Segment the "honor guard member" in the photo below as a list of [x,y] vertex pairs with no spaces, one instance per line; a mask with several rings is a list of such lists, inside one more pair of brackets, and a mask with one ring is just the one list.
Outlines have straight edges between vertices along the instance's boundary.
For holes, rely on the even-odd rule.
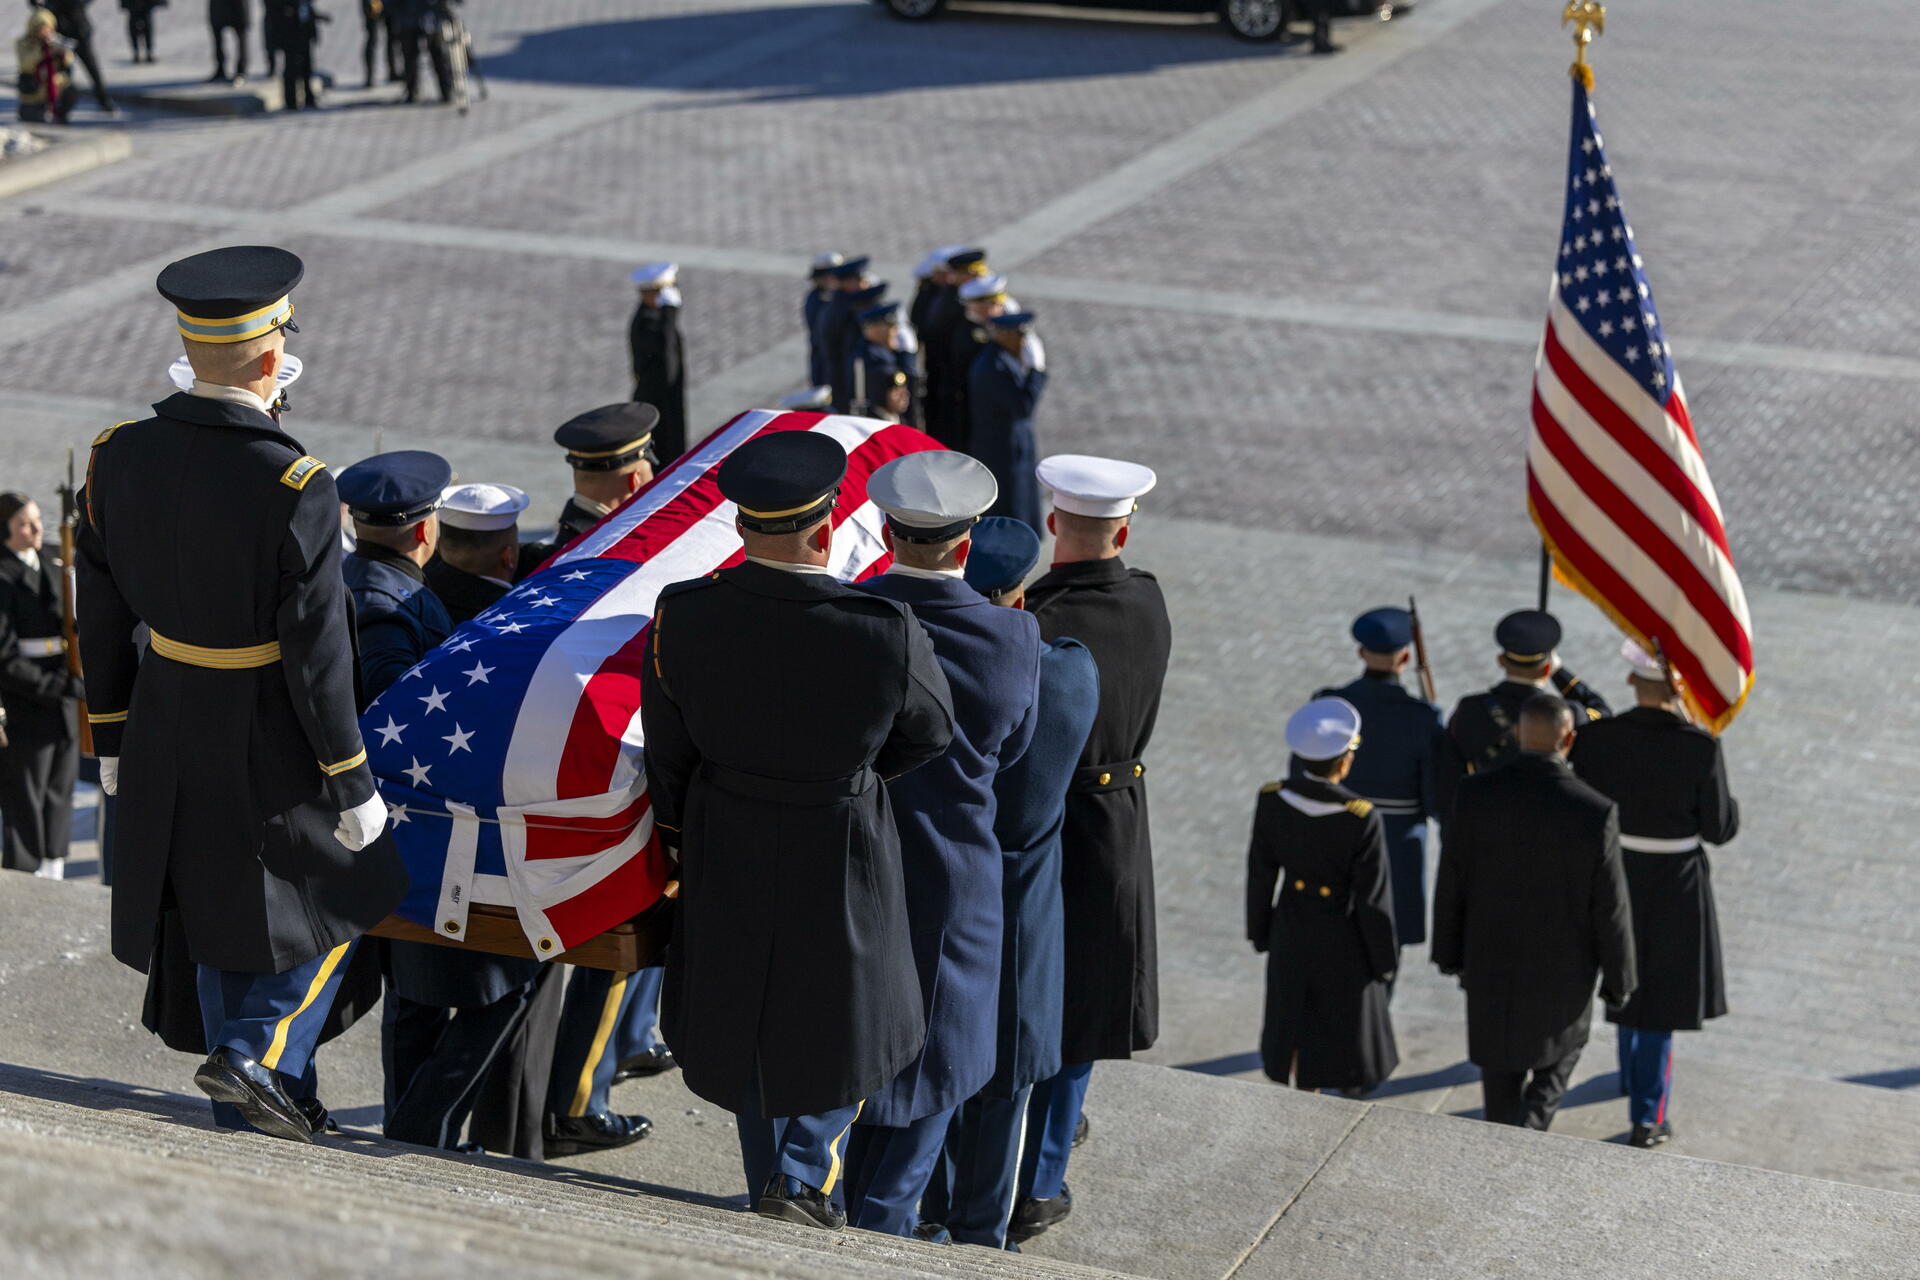
[[986,464],[1000,483],[999,496],[992,513],[1022,520],[1036,528],[1043,517],[1043,502],[1035,467],[1039,457],[1033,419],[1048,382],[1043,356],[1035,345],[1034,316],[1030,311],[996,315],[990,320],[991,342],[975,359],[969,378],[970,443],[972,454]]
[[823,252],[812,259],[809,289],[803,301],[802,320],[808,343],[808,386],[818,386],[830,383],[830,371],[826,364],[818,327],[820,315],[830,303],[834,290],[833,269],[845,262],[844,256],[837,252]]
[[886,281],[874,281],[843,295],[843,307],[840,319],[841,331],[836,342],[837,362],[832,370],[833,408],[836,413],[850,413],[854,401],[856,373],[866,342],[862,317],[867,311],[880,305],[889,285]]
[[1427,935],[1426,867],[1428,820],[1438,816],[1438,773],[1446,747],[1440,709],[1406,691],[1400,676],[1412,660],[1413,620],[1408,610],[1382,606],[1356,618],[1350,630],[1365,668],[1361,676],[1344,687],[1321,689],[1314,697],[1338,697],[1355,706],[1367,728],[1342,785],[1370,803],[1383,828],[1391,877],[1396,939],[1401,947],[1425,942]]
[[833,512],[848,460],[838,441],[811,431],[778,431],[740,445],[718,469],[717,487],[736,508],[746,561],[661,591],[641,677],[649,794],[658,832],[680,864],[680,907],[662,1002],[665,1034],[691,1092],[736,1113],[748,1188],[760,1214],[834,1230],[845,1224],[830,1200],[840,1180],[847,1134],[863,1104],[917,1059],[926,1029],[908,925],[898,836],[883,778],[891,780],[943,754],[953,739],[953,702],[930,640],[907,607],[842,583],[832,575]]
[[950,245],[933,250],[914,267],[916,289],[908,310],[909,322],[916,332],[924,331],[929,309],[934,298],[944,289],[951,289],[955,282],[946,265],[948,258],[964,250],[966,246]]
[[883,538],[895,558],[887,573],[860,583],[860,589],[907,606],[929,637],[952,694],[954,729],[951,745],[941,757],[887,784],[901,845],[908,918],[927,1029],[923,1051],[892,1082],[869,1098],[849,1142],[846,1160],[846,1208],[852,1226],[900,1236],[939,1233],[938,1223],[920,1223],[917,1208],[933,1174],[955,1109],[987,1084],[994,1071],[1003,920],[1001,852],[994,835],[996,773],[1024,756],[1035,728],[1041,639],[1032,615],[994,607],[963,580],[973,524],[995,497],[994,477],[977,460],[951,451],[926,449],[888,462],[868,477],[867,497],[886,514]]
[[1127,461],[1058,454],[1041,462],[1037,477],[1054,495],[1047,527],[1056,536],[1054,566],[1028,589],[1028,605],[1047,640],[1070,635],[1088,647],[1100,670],[1100,707],[1069,789],[1063,833],[1062,873],[1066,949],[1061,1072],[1035,1087],[1030,1108],[1028,1152],[1022,1163],[1022,1194],[1009,1234],[1023,1239],[1067,1217],[1073,1201],[1063,1178],[1094,1061],[1125,1058],[1154,1044],[1158,1029],[1157,959],[1153,870],[1143,758],[1156,722],[1171,645],[1171,624],[1157,580],[1120,560],[1137,502],[1157,482],[1153,470]]
[[1545,611],[1523,610],[1504,616],[1494,631],[1503,679],[1487,691],[1462,697],[1446,725],[1446,758],[1438,769],[1439,812],[1444,826],[1460,779],[1508,761],[1516,753],[1515,730],[1520,707],[1537,691],[1557,691],[1572,707],[1581,727],[1611,713],[1605,700],[1559,663],[1555,651],[1563,632],[1558,619]]
[[654,407],[659,412],[653,449],[660,464],[671,463],[687,446],[685,365],[684,346],[679,323],[681,296],[677,284],[677,264],[659,261],[635,270],[631,279],[639,291],[639,300],[630,327],[630,349],[635,388],[632,400]]
[[445,492],[439,513],[440,535],[436,554],[425,566],[427,584],[445,607],[450,620],[456,627],[488,609],[511,589],[518,570],[520,552],[518,519],[531,503],[528,494],[515,486],[491,483],[456,485]]
[[1706,844],[1724,845],[1737,835],[1740,809],[1731,794],[1720,741],[1685,718],[1682,701],[1663,664],[1628,639],[1623,647],[1636,706],[1581,730],[1569,758],[1577,776],[1618,804],[1622,857],[1630,900],[1639,984],[1625,1005],[1606,1014],[1616,1026],[1622,1090],[1629,1097],[1632,1146],[1647,1148],[1665,1143],[1673,1134],[1666,1112],[1671,1089],[1673,1033],[1700,1029],[1706,1020],[1726,1014],[1722,953]]
[[0,493],[0,530],[6,546],[0,553],[0,710],[0,863],[5,869],[35,873],[45,878],[63,879],[72,821],[72,794],[78,770],[79,748],[72,722],[73,705],[84,693],[82,680],[68,670],[60,579],[65,568],[45,550],[40,506],[24,493]]
[[1515,754],[1501,767],[1476,773],[1462,782],[1437,877],[1431,958],[1443,974],[1458,975],[1466,991],[1469,1059],[1482,1069],[1485,1120],[1543,1130],[1550,1126],[1588,1036],[1597,976],[1602,999],[1610,1008],[1626,1001],[1637,985],[1631,912],[1622,868],[1616,805],[1571,772],[1565,758],[1574,740],[1575,716],[1569,704],[1552,693],[1535,691],[1517,716]]
[[408,450],[377,454],[342,471],[338,488],[355,526],[356,548],[343,564],[343,575],[353,598],[364,700],[371,702],[450,634],[454,627],[443,603],[428,586],[425,568],[439,542],[438,512],[454,472],[441,456],[426,451]]
[[564,448],[573,476],[574,491],[560,513],[552,541],[524,544],[519,576],[524,577],[555,552],[567,546],[653,479],[658,461],[653,441],[660,414],[651,404],[630,401],[607,405],[582,413],[562,424],[554,433],[554,441]]
[[[314,1098],[313,1050],[358,937],[393,910],[408,887],[356,726],[351,617],[340,575],[339,502],[331,475],[267,415],[303,266],[291,252],[254,246],[213,250],[170,264],[158,277],[197,375],[193,390],[162,400],[151,418],[106,429],[95,439],[80,510],[78,611],[88,698],[104,792],[117,796],[112,950],[130,968],[168,972],[156,950],[164,910],[194,963],[208,1055],[194,1082],[216,1101],[216,1121],[307,1142],[324,1111]],[[133,633],[142,622],[150,629],[146,658],[137,656]]]
[[[867,275],[868,257],[858,256],[846,260],[832,270],[833,292],[817,317],[816,343],[823,356],[826,376],[822,381],[833,390],[832,403],[838,404],[841,388],[839,381],[850,338],[855,337],[851,317],[859,308],[851,301],[854,295],[862,293],[871,282]],[[870,305],[879,298],[877,294],[859,306]]]
[[1286,779],[1264,785],[1257,801],[1248,858],[1246,909],[1247,936],[1255,951],[1268,955],[1261,1057],[1268,1078],[1306,1090],[1334,1090],[1360,1098],[1389,1077],[1399,1061],[1388,1009],[1388,990],[1399,961],[1382,818],[1371,803],[1343,785],[1361,743],[1362,717],[1353,705],[1338,697],[1316,697],[1289,718],[1285,736],[1292,759]]
[[[954,1240],[1003,1250],[1014,1205],[1030,1096],[1035,1084],[1059,1073],[1064,954],[1061,884],[1061,833],[1068,789],[1099,707],[1099,672],[1088,649],[1073,638],[1058,637],[1045,643],[1040,654],[1038,707],[1032,741],[1021,760],[1001,767],[994,780],[994,831],[1001,852],[1003,927],[994,1076],[957,1113],[948,1134],[944,1202],[923,1201],[923,1216],[945,1224]],[[1025,581],[1042,552],[1039,534],[1020,521],[989,516],[974,526],[972,552],[965,566],[966,581],[996,606],[1020,611],[1025,606]]]
[[[299,357],[287,353],[282,356],[282,364],[275,377],[275,393],[269,408],[269,414],[277,423],[290,407],[289,393],[292,384],[300,378],[305,366]],[[168,369],[169,380],[179,391],[191,391],[195,377],[189,357],[183,355],[173,360]]]
[[983,248],[963,248],[947,257],[945,277],[949,284],[930,298],[923,322],[915,322],[927,355],[928,432],[943,444],[963,450],[968,423],[963,407],[973,348],[966,307],[958,292],[973,279],[992,275]]
[[[851,412],[875,418],[891,414],[890,421],[910,421],[914,416],[912,388],[919,375],[917,353],[902,348],[903,336],[900,326],[900,303],[888,302],[867,308],[857,315],[862,334],[851,373],[853,386]],[[903,388],[906,396],[897,394]]]
[[956,374],[945,382],[943,420],[951,424],[952,441],[942,441],[952,448],[966,450],[971,439],[970,372],[979,355],[991,346],[991,319],[1014,309],[1004,275],[990,274],[966,278],[955,293],[961,313],[960,320],[945,332],[943,359]]

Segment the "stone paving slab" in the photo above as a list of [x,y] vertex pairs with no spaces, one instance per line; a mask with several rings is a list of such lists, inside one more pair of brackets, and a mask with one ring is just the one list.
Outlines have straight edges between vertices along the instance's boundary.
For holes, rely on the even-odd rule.
[[[196,233],[193,227],[177,223],[128,221],[108,218],[76,217],[61,210],[55,193],[18,194],[0,206],[0,312],[62,290],[104,269],[147,258]],[[5,378],[10,385],[26,368],[8,357]]]
[[31,155],[17,157],[0,162],[0,201],[24,192],[125,160],[132,154],[131,140],[120,130],[93,130],[84,132],[63,131],[50,139],[53,145]]

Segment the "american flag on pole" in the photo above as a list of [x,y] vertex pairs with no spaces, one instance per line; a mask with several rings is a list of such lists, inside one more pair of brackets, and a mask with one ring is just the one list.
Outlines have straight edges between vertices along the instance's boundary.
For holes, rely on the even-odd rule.
[[1717,733],[1738,714],[1753,681],[1751,622],[1715,491],[1702,456],[1672,357],[1595,122],[1588,85],[1574,76],[1568,195],[1546,329],[1536,363],[1528,464],[1528,508],[1561,578],[1590,599],[1649,652],[1663,652],[1699,721]]
[[849,467],[834,515],[833,572],[852,580],[882,571],[890,561],[880,538],[881,515],[865,496],[868,476],[893,457],[939,446],[917,429],[844,416],[752,411],[723,426],[478,617],[467,622],[378,698],[360,720],[370,761],[413,885],[398,914],[452,937],[464,936],[471,903],[512,906],[536,955],[554,956],[653,905],[669,877],[653,828],[642,765],[640,669],[655,599],[668,583],[704,575],[742,560],[732,504],[721,498],[714,473],[723,459],[746,441],[769,432],[803,430],[826,434],[847,448]]

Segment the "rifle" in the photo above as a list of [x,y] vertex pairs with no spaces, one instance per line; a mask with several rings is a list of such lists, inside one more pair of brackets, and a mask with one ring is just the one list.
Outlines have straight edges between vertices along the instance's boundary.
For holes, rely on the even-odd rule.
[[1411,616],[1411,628],[1416,657],[1417,668],[1422,694],[1425,700],[1437,704],[1437,695],[1415,598],[1409,595],[1409,612]]
[[[58,489],[61,505],[60,539],[62,626],[68,672],[76,677],[83,675],[77,634],[75,557],[78,514],[77,492],[74,479],[74,454],[70,447],[67,454],[66,480]],[[82,755],[95,756],[93,738],[86,703],[83,696],[77,704],[78,745]]]

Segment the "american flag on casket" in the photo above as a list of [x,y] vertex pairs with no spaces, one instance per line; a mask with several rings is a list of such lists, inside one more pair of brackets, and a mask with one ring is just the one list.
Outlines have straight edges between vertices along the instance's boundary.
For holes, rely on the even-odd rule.
[[890,561],[880,538],[881,514],[866,498],[866,478],[887,460],[940,446],[915,428],[844,416],[756,411],[742,414],[677,460],[656,479],[429,654],[371,705],[360,721],[369,757],[413,886],[397,913],[448,937],[465,937],[469,906],[478,903],[512,907],[536,955],[552,957],[634,916],[658,901],[669,875],[654,833],[641,757],[640,672],[654,603],[661,588],[741,561],[733,504],[722,499],[714,475],[721,461],[744,442],[764,433],[797,430],[825,433],[846,447],[850,463],[836,510],[832,569],[845,580],[881,572]]

